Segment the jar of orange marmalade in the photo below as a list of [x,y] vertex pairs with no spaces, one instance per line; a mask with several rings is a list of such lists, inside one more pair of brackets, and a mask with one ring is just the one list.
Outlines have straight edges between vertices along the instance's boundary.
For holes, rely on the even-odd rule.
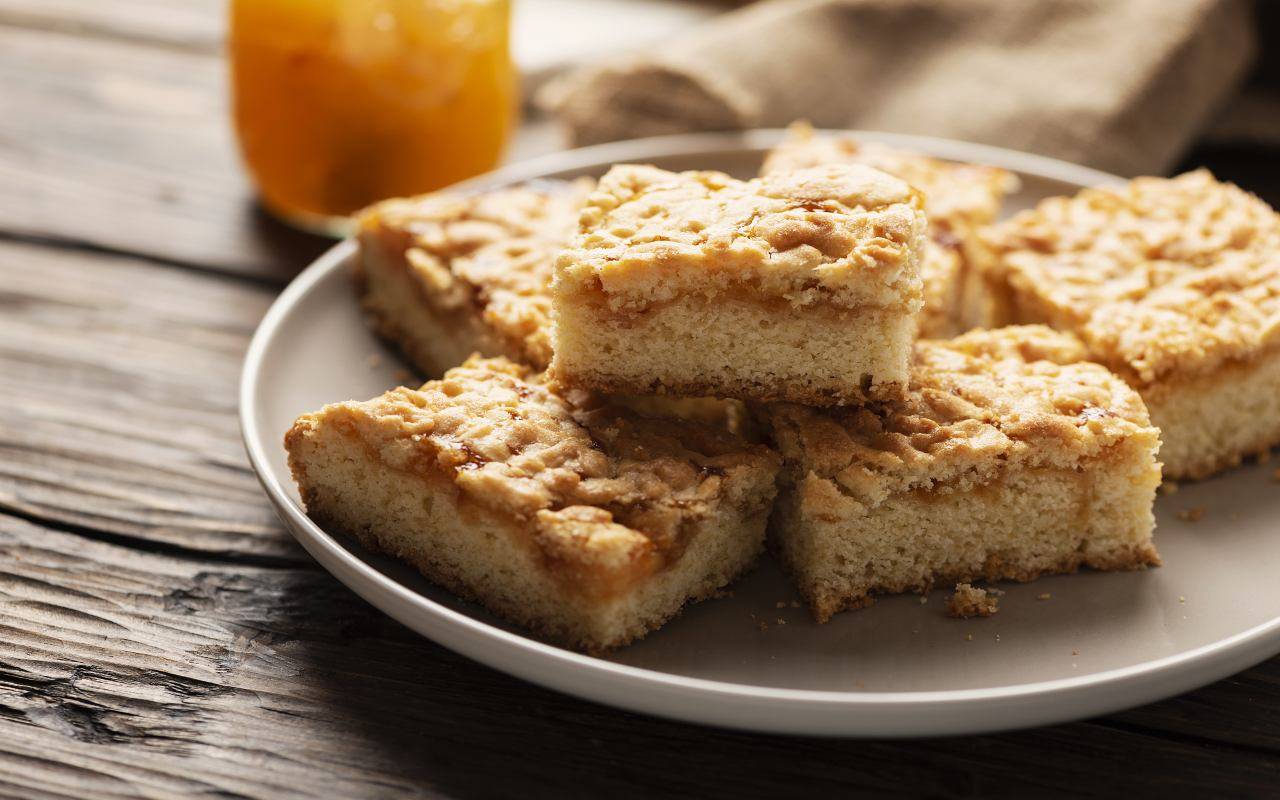
[[350,213],[381,199],[433,190],[492,168],[497,163],[516,114],[516,79],[509,54],[509,0],[231,0],[230,57],[235,125],[243,156],[266,206],[280,217],[315,231],[341,232]]

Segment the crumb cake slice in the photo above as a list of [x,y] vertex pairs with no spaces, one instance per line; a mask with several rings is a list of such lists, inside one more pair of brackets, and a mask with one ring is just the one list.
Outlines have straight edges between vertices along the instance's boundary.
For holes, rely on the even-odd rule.
[[1053,198],[982,233],[989,260],[982,266],[998,300],[1003,323],[1039,322],[1077,334],[1084,342],[1089,359],[1106,365],[1138,389],[1162,433],[1165,474],[1173,479],[1202,478],[1280,442],[1280,215],[1258,198],[1201,170],[1173,178],[1139,178],[1121,187],[1088,189],[1071,198]]
[[544,369],[551,359],[549,287],[554,257],[576,229],[579,211],[591,186],[590,180],[576,182],[547,181],[467,195],[444,193],[384,201],[363,212],[358,221],[357,288],[379,334],[398,345],[427,377],[437,377],[474,353],[507,357]]
[[309,515],[319,523],[413,564],[433,581],[549,638],[592,651],[626,644],[663,624],[687,602],[708,597],[744,571],[761,552],[778,463],[775,453],[710,426],[644,418],[583,392],[556,395],[532,370],[503,359],[473,359],[418,390],[399,388],[371,401],[333,404],[298,419],[285,438],[290,466]]
[[922,338],[947,338],[985,322],[985,314],[972,319],[964,313],[963,295],[974,292],[968,269],[976,228],[996,221],[1006,195],[1018,188],[1015,175],[997,167],[953,162],[872,142],[863,142],[852,136],[818,136],[807,123],[794,123],[784,141],[766,155],[761,173],[807,168],[832,163],[855,163],[869,166],[900,178],[924,193],[930,235],[921,257],[920,268],[925,300],[918,320]]
[[1155,456],[1160,441],[1139,396],[1104,366],[1079,361],[1084,352],[1074,338],[1038,325],[972,332],[951,341],[920,341],[909,394],[902,403],[823,410],[785,403],[763,410],[784,460],[780,494],[770,526],[772,544],[820,622],[841,610],[868,606],[875,594],[925,590],[935,584],[1006,579],[1024,581],[1085,566],[1101,569],[1132,569],[1160,563],[1152,542],[1154,494],[1161,475]]
[[583,209],[579,233],[558,257],[552,289],[555,313],[553,375],[564,383],[611,392],[637,394],[712,395],[826,405],[900,396],[904,389],[921,296],[918,263],[926,226],[919,193],[897,178],[861,165],[833,165],[769,174],[746,183],[717,172],[674,173],[648,166],[620,165],[605,175]]

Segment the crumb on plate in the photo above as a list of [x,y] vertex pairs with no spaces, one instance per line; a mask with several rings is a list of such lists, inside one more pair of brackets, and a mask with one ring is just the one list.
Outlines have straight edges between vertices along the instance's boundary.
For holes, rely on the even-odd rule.
[[947,603],[947,615],[957,618],[988,617],[998,612],[998,600],[995,595],[982,588],[974,587],[967,583],[958,583]]

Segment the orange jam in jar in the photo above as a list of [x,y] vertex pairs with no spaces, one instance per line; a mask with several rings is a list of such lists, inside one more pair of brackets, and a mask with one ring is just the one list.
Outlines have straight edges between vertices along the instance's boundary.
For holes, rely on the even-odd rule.
[[349,214],[377,200],[432,190],[491,169],[498,160],[516,114],[516,78],[509,54],[509,0],[232,0],[229,44],[235,125],[244,159],[266,206],[278,215],[312,230],[341,230]]

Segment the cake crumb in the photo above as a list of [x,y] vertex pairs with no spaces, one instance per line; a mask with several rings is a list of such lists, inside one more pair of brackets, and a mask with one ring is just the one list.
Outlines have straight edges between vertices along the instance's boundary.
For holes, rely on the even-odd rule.
[[971,641],[973,640],[973,636],[970,632],[970,634],[966,634],[966,641]]
[[786,606],[786,602],[784,601],[777,601],[775,604],[775,608],[780,609],[785,608]]
[[777,618],[779,619],[776,619],[776,625],[782,626],[787,624],[785,619],[781,618]]
[[1051,599],[1051,594],[1046,592],[1038,595],[1036,599],[1039,601],[1046,601]]
[[947,605],[947,612],[949,616],[957,618],[986,617],[994,615],[998,610],[998,600],[995,596],[984,589],[974,587],[967,583],[956,584],[955,590],[948,600]]
[[1207,510],[1202,506],[1198,506],[1189,509],[1185,509],[1178,512],[1178,518],[1182,520],[1194,523],[1202,519]]
[[1179,599],[1179,603],[1184,603],[1187,601],[1186,600],[1185,596],[1180,596]]
[[1178,491],[1179,486],[1175,481],[1167,480],[1160,485],[1160,490],[1163,494],[1172,495]]
[[1079,654],[1079,650],[1077,649],[1073,649],[1072,651],[1072,655],[1074,656],[1078,656]]
[[757,628],[762,632],[767,631],[769,626],[765,621],[759,621]]
[[925,604],[929,601],[927,595],[921,595],[919,599],[920,604]]

